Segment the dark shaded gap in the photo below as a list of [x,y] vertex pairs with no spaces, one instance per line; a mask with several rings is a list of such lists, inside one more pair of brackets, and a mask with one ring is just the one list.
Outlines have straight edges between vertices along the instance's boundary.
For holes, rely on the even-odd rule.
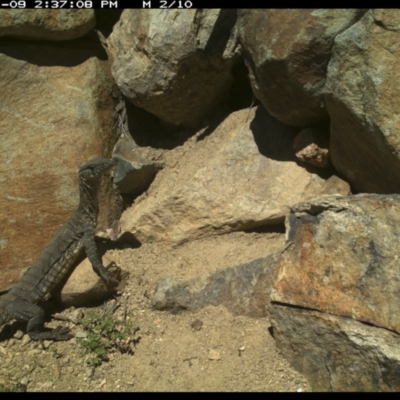
[[66,41],[26,41],[8,38],[0,38],[0,52],[14,59],[25,61],[30,64],[38,66],[52,66],[75,67],[83,63],[94,56],[104,61],[108,59],[107,54],[96,35],[92,31],[80,38]]
[[274,233],[285,234],[286,231],[284,223],[280,223],[282,224],[270,225],[262,225],[255,228],[252,228],[244,230],[244,232],[249,233]]
[[255,96],[252,89],[249,78],[248,74],[248,70],[243,59],[243,57],[239,62],[234,65],[232,69],[232,82],[226,96],[226,104],[231,112],[237,111],[241,109],[249,108],[260,104],[260,102]]
[[141,147],[152,147],[158,149],[163,149],[170,150],[183,144],[188,139],[195,134],[195,130],[191,129],[187,129],[180,127],[171,127],[162,122],[157,116],[141,108],[137,107],[129,100],[124,95],[126,107],[128,127],[130,135],[137,145]]
[[112,31],[114,26],[119,20],[123,9],[94,9],[96,21],[96,29],[100,31],[106,39],[110,35]]

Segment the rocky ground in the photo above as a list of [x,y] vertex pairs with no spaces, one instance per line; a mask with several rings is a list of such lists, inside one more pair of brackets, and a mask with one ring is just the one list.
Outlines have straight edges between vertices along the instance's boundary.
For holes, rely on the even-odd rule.
[[222,306],[215,307],[209,306],[196,313],[185,311],[174,314],[170,312],[152,310],[150,304],[157,282],[169,275],[178,280],[186,280],[266,255],[281,248],[284,242],[283,232],[267,230],[252,232],[240,232],[193,241],[174,247],[146,244],[141,247],[109,250],[107,254],[124,270],[129,272],[129,277],[123,290],[105,303],[96,307],[65,310],[49,323],[48,327],[69,326],[75,337],[67,342],[32,342],[27,335],[17,330],[13,338],[0,342],[1,363],[0,368],[0,390],[55,391],[307,391],[311,389],[304,377],[292,369],[276,348],[268,329],[270,325],[268,318],[257,319],[241,316],[234,316]]

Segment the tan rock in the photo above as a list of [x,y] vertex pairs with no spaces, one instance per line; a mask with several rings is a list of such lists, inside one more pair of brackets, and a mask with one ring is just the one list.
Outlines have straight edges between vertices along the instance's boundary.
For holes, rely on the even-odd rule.
[[355,23],[366,11],[354,9],[272,9],[252,10],[240,9],[238,13],[238,23],[243,52],[245,59],[254,93],[268,111],[279,120],[289,125],[304,127],[311,125],[327,118],[327,114],[321,93],[325,83],[327,66],[331,56],[331,49],[335,36]]
[[324,168],[330,166],[329,151],[329,139],[326,133],[314,128],[308,128],[300,131],[294,140],[293,147],[297,158],[301,161],[306,162],[317,167]]
[[[105,300],[107,298],[118,290],[122,290],[126,282],[128,276],[127,272],[122,272],[118,267],[110,269],[109,270],[112,277],[120,281],[118,286],[111,286],[107,287],[100,277],[96,275],[89,260],[86,258],[77,266],[61,291],[60,298],[61,303],[66,307],[74,306],[78,307]],[[103,264],[106,266],[114,260],[107,253],[102,256]]]
[[2,9],[0,12],[0,36],[7,36],[25,40],[50,40],[52,41],[76,39],[84,35],[94,28],[96,23],[94,10],[88,9],[42,9],[28,10],[14,9],[10,10]]
[[214,349],[210,349],[208,356],[209,361],[210,360],[215,360],[213,361],[219,360],[221,359],[221,355],[219,351]]
[[126,210],[121,219],[122,232],[131,232],[140,242],[159,241],[170,243],[178,243],[206,236],[253,228],[261,225],[282,223],[290,206],[302,200],[320,196],[325,187],[325,180],[315,173],[311,173],[297,164],[292,145],[296,132],[293,128],[287,127],[268,114],[261,106],[250,110],[242,110],[231,114],[210,134],[191,147],[187,144],[182,159],[173,167],[167,166],[159,172],[146,195],[137,199],[131,208]]
[[400,234],[400,195],[391,195],[362,194],[353,196],[327,196],[293,206],[290,214],[287,219],[287,244],[282,254],[270,299],[278,302],[320,311],[326,313],[351,318],[400,333],[400,318],[398,313],[400,284],[398,269],[400,245],[396,239]]
[[331,60],[328,66],[326,89],[327,94],[326,99],[327,108],[331,118],[330,150],[332,164],[359,192],[392,193],[400,193],[400,135],[398,93],[400,89],[400,72],[397,66],[400,55],[400,34],[395,21],[400,19],[400,10],[369,10],[361,20],[335,38]]
[[[21,269],[32,264],[56,232],[75,210],[79,201],[77,170],[81,164],[97,156],[110,156],[114,143],[111,127],[112,119],[112,101],[111,94],[112,80],[101,46],[81,40],[63,43],[62,47],[49,44],[45,42],[37,43],[3,39],[0,48],[0,90],[2,94],[0,101],[0,210],[0,223],[2,227],[0,235],[1,278],[0,287],[5,287],[16,281]],[[111,190],[109,180],[104,188],[108,190],[102,197],[101,203],[110,202]],[[102,210],[101,220],[104,227],[106,218]]]
[[350,195],[351,193],[351,189],[349,184],[348,183],[337,176],[333,175],[327,179],[321,191],[321,195],[331,195],[335,194],[342,195]]
[[225,94],[232,80],[231,69],[239,53],[236,31],[234,27],[236,19],[236,10],[205,9],[169,10],[133,10],[125,9],[121,15],[120,21],[116,24],[108,40],[108,45],[112,61],[112,71],[118,85],[126,97],[136,105],[154,114],[169,124],[188,126],[195,126],[201,122],[204,117],[212,111]]

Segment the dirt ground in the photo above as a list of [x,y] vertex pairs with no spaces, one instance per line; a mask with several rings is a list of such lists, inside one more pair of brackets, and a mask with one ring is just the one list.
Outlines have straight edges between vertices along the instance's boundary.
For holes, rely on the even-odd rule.
[[[158,281],[169,275],[184,280],[266,255],[281,248],[284,242],[284,235],[279,232],[240,232],[193,241],[174,248],[166,248],[156,244],[145,244],[140,247],[110,250],[108,254],[121,268],[130,274],[124,289],[114,298],[97,307],[64,310],[61,315],[70,321],[51,320],[47,327],[68,326],[76,337],[64,342],[32,342],[27,335],[17,331],[14,338],[0,342],[0,390],[55,391],[309,391],[310,387],[304,377],[292,369],[276,348],[268,329],[270,325],[268,318],[254,319],[242,316],[233,316],[223,306],[215,307],[209,306],[196,313],[185,311],[175,314],[165,311],[155,311],[150,308],[151,299]],[[128,335],[119,344],[110,346],[99,365],[92,367],[93,353],[86,354],[81,342],[91,339],[83,324],[76,324],[82,316],[86,317],[111,307],[115,310],[107,314],[122,327],[128,327]]]

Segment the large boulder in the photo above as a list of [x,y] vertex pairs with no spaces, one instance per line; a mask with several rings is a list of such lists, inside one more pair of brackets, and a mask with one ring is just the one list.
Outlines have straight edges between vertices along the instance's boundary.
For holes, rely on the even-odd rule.
[[273,336],[282,355],[290,362],[292,366],[306,377],[313,391],[400,391],[400,382],[399,372],[400,366],[399,335],[382,328],[372,327],[354,320],[329,314],[320,313],[315,311],[289,307],[282,305],[276,304],[269,307],[270,319],[273,325]]
[[108,45],[112,61],[112,71],[118,85],[126,97],[136,105],[154,114],[166,122],[174,125],[195,126],[201,122],[204,117],[212,111],[225,94],[232,80],[231,69],[239,53],[235,28],[236,10],[203,9],[179,10],[127,10],[123,11],[120,20],[115,26],[108,40]]
[[75,39],[84,35],[94,28],[96,23],[94,10],[86,9],[61,9],[63,10],[51,9],[20,10],[14,9],[10,10],[2,9],[0,12],[0,36],[7,36],[25,40],[47,40],[54,41]]
[[[374,381],[373,369],[381,375],[393,375],[400,367],[400,354],[393,353],[393,358],[386,367],[379,363],[380,355],[390,356],[391,349],[398,343],[400,330],[399,303],[400,281],[398,270],[400,244],[396,239],[400,234],[400,195],[363,194],[352,196],[327,196],[293,206],[287,220],[287,243],[282,253],[271,296],[271,312],[276,316],[273,325],[280,334],[278,344],[282,343],[286,355],[300,371],[308,376],[309,381],[318,381],[321,374],[324,378],[321,389],[348,390],[355,381],[359,382],[353,390],[385,390],[389,388],[398,390],[400,381],[386,387]],[[305,359],[310,359],[326,358],[327,367],[318,372]],[[377,356],[363,359],[372,349]],[[314,310],[313,313],[296,311],[292,308]],[[313,332],[303,336],[305,329]],[[341,318],[331,318],[325,314],[333,315]],[[301,346],[296,345],[297,341],[302,342]],[[345,351],[350,346],[352,351]],[[347,365],[354,365],[350,370]]]
[[391,193],[400,193],[400,128],[398,122],[400,116],[397,101],[400,88],[400,72],[397,66],[400,58],[400,29],[397,22],[400,17],[400,10],[369,10],[361,20],[335,38],[332,58],[328,66],[328,74],[326,86],[326,105],[331,118],[331,134],[330,145],[331,161],[338,171],[360,192]]
[[355,23],[365,11],[354,9],[275,9],[247,10],[243,9],[238,11],[238,23],[243,52],[249,72],[252,87],[256,96],[270,113],[279,120],[289,125],[304,127],[314,124],[328,117],[321,93],[325,83],[327,66],[331,56],[331,50],[335,36]]
[[[111,92],[113,82],[102,46],[82,40],[55,45],[45,42],[25,42],[3,38],[0,47],[0,90],[2,94],[0,101],[0,152],[2,160],[0,164],[0,223],[2,227],[0,237],[1,278],[0,287],[7,286],[17,279],[21,269],[32,264],[55,233],[77,208],[79,198],[77,172],[80,165],[92,158],[100,156],[110,157],[114,142],[112,131],[112,101]],[[112,198],[112,187],[106,183],[102,204]],[[107,209],[101,219],[105,223],[107,216]]]
[[[283,223],[290,206],[300,201],[319,196],[323,193],[349,194],[349,187],[343,191],[343,186],[336,184],[340,179],[330,182],[318,175],[320,169],[311,167],[307,169],[297,163],[292,144],[297,131],[281,123],[271,116],[261,107],[231,113],[214,131],[210,129],[199,133],[196,139],[189,141],[183,146],[181,158],[172,165],[167,166],[159,172],[148,192],[138,198],[135,202],[123,215],[121,220],[122,232],[130,232],[141,242],[156,241],[176,243],[212,235],[253,228],[263,225]],[[325,179],[330,173],[326,172]]]

